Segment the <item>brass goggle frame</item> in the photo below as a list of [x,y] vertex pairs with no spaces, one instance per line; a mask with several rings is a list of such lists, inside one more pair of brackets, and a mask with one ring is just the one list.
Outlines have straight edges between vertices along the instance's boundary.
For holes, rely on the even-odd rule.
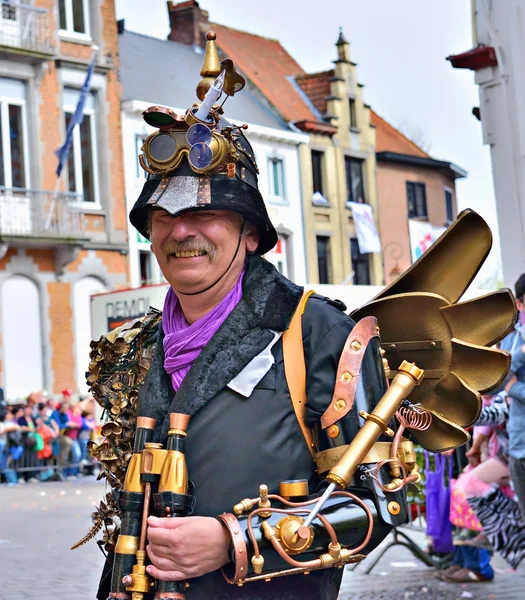
[[[146,172],[155,175],[159,174],[163,176],[177,169],[184,157],[187,156],[190,167],[196,173],[201,174],[213,171],[220,172],[219,166],[224,165],[224,172],[228,171],[226,164],[237,161],[240,156],[233,142],[223,135],[218,129],[214,129],[214,123],[204,122],[197,119],[193,113],[193,107],[186,112],[185,118],[173,119],[169,123],[147,137],[141,149],[143,153],[139,155],[139,163]],[[211,152],[211,161],[201,168],[197,166],[189,159],[190,151],[194,146],[188,140],[187,135],[193,125],[199,125],[210,130],[211,140],[206,144]],[[161,135],[172,139],[174,144],[173,152],[167,154],[166,158],[155,158],[152,147]],[[168,110],[163,107],[152,107],[156,114],[163,113]]]
[[[165,174],[175,170],[180,164],[184,156],[188,156],[190,151],[191,147],[186,137],[186,131],[159,131],[153,133],[147,137],[142,148],[143,154],[139,155],[139,163],[143,169],[152,174]],[[212,162],[204,168],[200,169],[196,167],[189,161],[190,166],[193,171],[200,174],[211,171],[222,163],[228,154],[230,149],[230,145],[228,141],[217,132],[212,132],[212,139],[209,146],[213,154]],[[158,137],[167,135],[175,141],[175,149],[172,155],[168,158],[164,160],[155,159],[152,155],[150,150],[152,142]]]

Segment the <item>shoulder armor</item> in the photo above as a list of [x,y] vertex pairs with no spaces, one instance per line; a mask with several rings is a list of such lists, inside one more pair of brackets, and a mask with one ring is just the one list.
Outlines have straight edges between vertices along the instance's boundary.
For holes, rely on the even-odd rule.
[[154,310],[143,317],[129,322],[103,336],[97,341],[91,342],[90,362],[87,378],[90,391],[98,404],[103,408],[106,421],[101,432],[104,439],[100,445],[91,442],[89,448],[92,455],[104,465],[103,475],[114,488],[121,488],[124,479],[126,467],[132,452],[132,445],[136,419],[136,405],[139,387],[143,382],[150,366],[156,344],[158,328],[161,321],[161,312]]

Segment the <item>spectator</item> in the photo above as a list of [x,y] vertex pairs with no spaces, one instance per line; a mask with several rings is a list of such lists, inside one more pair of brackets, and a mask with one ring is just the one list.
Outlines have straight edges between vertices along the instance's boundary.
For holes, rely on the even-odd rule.
[[87,444],[91,438],[95,427],[95,422],[92,413],[88,411],[84,411],[81,413],[82,421],[82,427],[80,431],[78,440],[80,445],[81,453],[81,461],[85,461],[88,459]]
[[[30,400],[32,394],[28,398],[28,403],[21,409],[22,413],[18,418],[18,423],[23,434],[23,442],[24,450],[22,467],[27,470],[23,471],[25,480],[32,483],[38,481],[36,471],[31,469],[37,467],[37,454],[36,449],[37,443],[37,439],[35,435],[36,431],[36,425],[33,417],[33,413],[35,407]],[[33,400],[37,397],[33,395]]]
[[510,399],[509,415],[507,425],[507,429],[509,437],[509,467],[514,487],[522,514],[525,520],[525,273],[519,277],[515,284],[516,303],[519,313],[519,317],[514,329],[500,344],[500,348],[512,354],[511,375],[507,380],[501,395]]
[[18,478],[16,472],[8,467],[12,461],[10,450],[11,445],[18,434],[19,443],[21,443],[20,427],[14,419],[14,415],[6,405],[5,409],[0,409],[0,475],[3,474],[7,485],[16,485]]
[[[80,408],[76,405],[72,407],[66,402],[62,402],[59,409],[53,413],[53,418],[57,423],[60,429],[59,444],[59,455],[58,464],[62,467],[64,475],[68,477],[76,477],[79,471],[78,466],[81,454],[80,447],[78,441],[78,435],[82,425],[82,421],[80,412]],[[77,466],[67,467],[70,463]]]

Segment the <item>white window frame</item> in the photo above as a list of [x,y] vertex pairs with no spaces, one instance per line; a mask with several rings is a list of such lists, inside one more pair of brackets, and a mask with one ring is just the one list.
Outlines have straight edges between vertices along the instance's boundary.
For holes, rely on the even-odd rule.
[[[284,157],[277,155],[270,155],[267,160],[268,172],[268,178],[269,192],[268,197],[270,202],[278,204],[289,204],[287,199],[286,186],[285,163]],[[274,195],[274,177],[273,162],[278,160],[281,164],[281,178],[280,187],[281,195]]]
[[141,285],[140,260],[140,256],[141,252],[148,252],[150,256],[149,257],[151,272],[151,280],[148,285],[154,285],[166,282],[166,281],[163,275],[151,249],[151,244],[139,241],[138,240],[136,254],[137,252],[137,274],[139,285]]
[[[100,201],[100,185],[98,167],[98,158],[96,118],[96,109],[84,106],[83,114],[90,116],[90,126],[93,152],[92,153],[92,161],[94,185],[94,202],[82,200],[81,207],[87,209],[100,210],[102,207]],[[73,139],[70,151],[73,155],[73,159],[75,163],[75,185],[76,189],[75,194],[82,194],[82,198],[84,193],[83,182],[81,149],[80,132],[80,126],[76,125],[73,131]],[[72,116],[75,112],[76,107],[67,104],[63,105],[64,123],[65,128],[65,114],[69,112]],[[97,102],[96,93],[88,92],[94,96],[95,107]],[[67,164],[63,165],[68,168]]]
[[21,189],[30,189],[29,153],[27,127],[27,108],[26,101],[22,99],[5,96],[0,96],[0,114],[2,137],[2,143],[4,155],[4,170],[5,180],[4,184],[5,188],[12,188],[11,145],[9,135],[9,117],[8,104],[20,106],[22,110],[22,132],[24,156],[25,187]]
[[446,198],[446,192],[448,192],[451,194],[452,206],[452,218],[449,222],[448,215],[449,214],[444,215],[446,216],[446,221],[447,225],[453,222],[455,217],[454,216],[454,190],[448,186],[444,186],[445,204],[445,213],[447,213]]
[[[77,32],[74,29],[72,0],[64,0],[66,17],[66,29],[59,29],[59,36],[66,38],[71,38],[75,40],[91,41],[91,24],[89,6],[90,0],[82,0],[83,6],[84,19],[86,31],[85,33]],[[59,7],[57,7],[57,14],[59,20],[60,18],[59,11]]]
[[147,177],[147,173],[140,164],[139,160],[139,156],[142,147],[149,134],[145,133],[146,134],[135,133],[135,176],[138,184],[143,185],[144,181]]

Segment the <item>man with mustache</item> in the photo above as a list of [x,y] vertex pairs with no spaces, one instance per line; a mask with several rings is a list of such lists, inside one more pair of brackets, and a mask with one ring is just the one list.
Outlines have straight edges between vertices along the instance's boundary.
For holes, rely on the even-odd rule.
[[[157,341],[148,373],[138,392],[137,416],[155,419],[154,442],[166,444],[170,413],[182,413],[190,417],[184,446],[189,476],[194,485],[196,502],[191,517],[148,518],[147,573],[158,581],[188,581],[187,600],[280,598],[290,600],[337,599],[343,569],[330,568],[288,575],[288,563],[282,561],[283,576],[270,586],[263,579],[240,586],[250,571],[246,541],[233,516],[224,518],[241,499],[255,496],[263,482],[271,493],[278,493],[280,481],[305,480],[313,494],[321,481],[312,457],[313,442],[306,443],[309,428],[318,428],[318,450],[337,444],[319,427],[321,417],[335,402],[333,395],[341,353],[354,326],[340,302],[315,295],[303,297],[303,289],[280,274],[263,256],[279,241],[257,185],[258,170],[253,150],[243,132],[212,110],[207,121],[198,121],[196,104],[183,116],[157,105],[143,112],[145,120],[159,129],[145,141],[141,163],[150,175],[129,216],[134,227],[151,241],[152,250],[169,285],[159,328],[140,335]],[[365,336],[357,368],[366,384],[355,391],[356,401],[337,407],[346,423],[337,445],[348,444],[360,427],[359,408],[372,409],[387,388],[375,325]],[[305,363],[301,384],[306,385],[306,421],[297,418],[288,369]],[[97,598],[130,599],[120,576],[110,584],[113,558],[110,553]],[[295,337],[300,347],[292,365],[283,355],[283,337],[294,317],[301,328]],[[375,517],[373,547],[389,532],[394,517],[385,512]],[[356,540],[364,540],[368,524],[359,508]],[[109,463],[105,474],[114,487],[121,488],[123,483]],[[93,394],[107,409],[107,401],[94,381]],[[97,375],[109,366],[103,362],[91,362]],[[120,433],[113,431],[107,445],[117,447]],[[234,573],[228,583],[220,568]],[[181,594],[159,595],[154,598],[181,598]],[[119,401],[116,412],[129,410]],[[121,433],[127,419],[117,425]]]

